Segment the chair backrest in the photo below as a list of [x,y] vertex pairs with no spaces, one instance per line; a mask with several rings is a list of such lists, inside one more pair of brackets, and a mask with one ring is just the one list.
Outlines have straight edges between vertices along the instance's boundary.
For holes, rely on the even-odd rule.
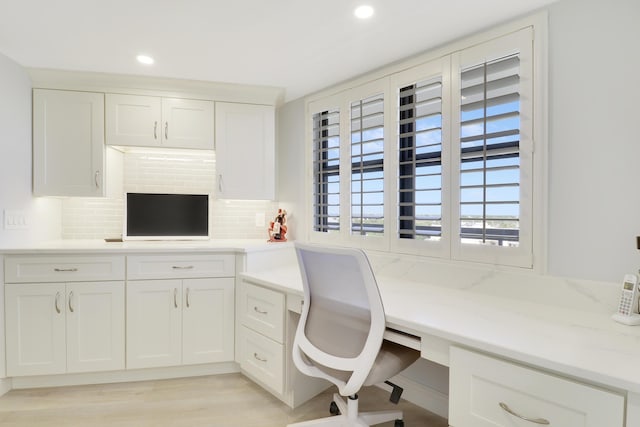
[[364,252],[358,249],[321,247],[296,243],[295,246],[302,277],[304,292],[304,303],[293,346],[293,359],[299,370],[307,375],[324,378],[337,385],[341,394],[345,396],[355,394],[361,387],[373,365],[382,343],[385,326],[384,310],[372,269]]

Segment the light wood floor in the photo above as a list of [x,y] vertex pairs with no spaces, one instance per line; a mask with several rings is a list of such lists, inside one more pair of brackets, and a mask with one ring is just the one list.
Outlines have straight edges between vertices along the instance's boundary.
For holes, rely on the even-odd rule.
[[[329,416],[328,409],[334,387],[294,410],[292,410],[270,394],[240,374],[229,374],[194,378],[128,383],[21,390],[13,390],[0,398],[0,427],[101,427],[106,426],[143,427],[282,427],[292,422]],[[446,420],[405,401],[401,401],[398,407],[403,410],[406,427],[447,427]],[[361,410],[383,410],[397,407],[388,401],[388,393],[376,387],[367,387],[359,393]],[[393,426],[392,422],[380,426]]]

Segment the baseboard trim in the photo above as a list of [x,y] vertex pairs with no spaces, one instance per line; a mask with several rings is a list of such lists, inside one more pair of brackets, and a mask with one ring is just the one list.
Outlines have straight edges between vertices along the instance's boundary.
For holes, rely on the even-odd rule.
[[[404,389],[402,398],[422,408],[438,415],[444,418],[448,418],[448,396],[441,392],[426,386],[401,375],[397,375],[389,380]],[[391,387],[381,382],[378,387],[391,391]]]
[[4,378],[0,379],[0,397],[8,392],[13,388],[12,383],[12,379],[10,378]]
[[90,373],[16,377],[11,379],[12,388],[18,389],[67,386],[76,385],[101,384],[168,379],[212,375],[241,372],[238,365],[235,361],[215,364],[182,366],[144,369]]

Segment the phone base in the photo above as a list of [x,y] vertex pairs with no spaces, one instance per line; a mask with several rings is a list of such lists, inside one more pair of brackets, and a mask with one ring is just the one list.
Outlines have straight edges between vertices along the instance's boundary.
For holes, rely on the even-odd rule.
[[614,321],[627,325],[635,326],[636,325],[640,325],[640,314],[635,314],[635,313],[628,316],[620,314],[621,313],[616,313],[611,316]]

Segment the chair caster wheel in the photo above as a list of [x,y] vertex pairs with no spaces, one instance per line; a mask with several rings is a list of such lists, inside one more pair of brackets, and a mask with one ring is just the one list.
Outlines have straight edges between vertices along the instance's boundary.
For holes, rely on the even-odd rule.
[[397,419],[396,421],[395,419],[394,427],[404,427],[404,421],[402,420]]
[[340,411],[335,401],[332,401],[330,405],[330,406],[329,410],[332,415],[340,415]]

